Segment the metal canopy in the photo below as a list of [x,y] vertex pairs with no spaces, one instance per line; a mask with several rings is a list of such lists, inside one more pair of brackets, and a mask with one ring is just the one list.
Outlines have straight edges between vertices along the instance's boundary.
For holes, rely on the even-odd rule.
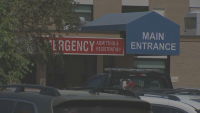
[[126,13],[109,14],[107,14],[87,24],[81,28],[81,30],[96,31],[126,31],[126,25],[136,20],[149,14],[153,12],[154,11],[149,11],[147,12],[142,12]]

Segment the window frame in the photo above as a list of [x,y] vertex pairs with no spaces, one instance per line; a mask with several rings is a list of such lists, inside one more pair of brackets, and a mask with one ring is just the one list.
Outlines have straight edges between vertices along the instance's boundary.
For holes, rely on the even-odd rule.
[[[123,13],[129,13],[138,12],[142,12],[149,11],[149,6],[131,6],[123,5],[121,11]],[[146,10],[139,10],[129,11],[131,10],[127,11],[123,11],[126,10],[123,8],[137,8],[135,9],[139,8],[143,8],[141,7],[146,8],[148,9]]]
[[[93,5],[90,5],[86,4],[88,5],[84,4],[80,4],[78,5],[77,6],[77,7],[82,6],[87,6],[91,7],[91,13],[87,12],[76,12],[76,10],[74,10],[78,17],[79,17],[78,14],[78,13],[85,14],[91,14],[91,21],[89,22],[93,21],[94,17],[93,19]],[[85,22],[87,22],[86,19]]]
[[[143,60],[148,61],[160,61],[164,62],[164,64],[165,68],[158,68],[160,69],[164,69],[165,73],[167,72],[166,68],[167,69],[166,63],[167,65],[167,59],[163,59],[153,58],[134,58],[133,65],[134,66],[134,62],[137,61],[145,61]],[[140,69],[139,67],[138,69]],[[153,69],[152,67],[151,69]],[[136,67],[134,67],[134,68],[135,68]],[[156,67],[156,69],[157,69],[157,68]]]
[[18,101],[21,102],[23,102],[31,104],[34,106],[35,113],[39,113],[37,107],[35,103],[30,101],[18,99],[12,99],[4,98],[0,98],[0,100],[8,100],[15,101],[15,104],[13,108],[12,113],[14,113],[14,111]]

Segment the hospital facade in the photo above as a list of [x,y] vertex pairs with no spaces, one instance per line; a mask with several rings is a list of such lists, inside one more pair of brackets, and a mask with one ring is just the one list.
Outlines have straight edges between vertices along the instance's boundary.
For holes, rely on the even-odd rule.
[[[148,20],[144,21],[146,17],[141,17],[143,20],[133,23],[133,25],[138,25],[138,29],[141,29],[141,41],[133,41],[127,44],[129,39],[124,39],[123,37],[139,36],[139,34],[131,34],[132,31],[126,30],[126,34],[124,31],[104,31],[98,30],[94,31],[86,30],[80,30],[77,34],[73,33],[69,33],[66,37],[64,30],[61,34],[67,38],[61,41],[63,45],[62,49],[66,51],[70,48],[70,54],[64,54],[65,67],[57,65],[51,66],[47,64],[44,66],[37,65],[32,69],[33,73],[29,74],[23,81],[25,83],[34,83],[39,84],[43,83],[43,85],[54,86],[61,88],[69,86],[80,86],[92,76],[99,73],[103,73],[105,67],[128,68],[159,68],[164,72],[170,74],[174,86],[200,87],[200,83],[198,79],[200,79],[200,35],[197,34],[200,32],[197,20],[200,9],[200,2],[193,0],[74,0],[80,3],[76,11],[77,15],[85,18],[85,22],[89,23],[107,14],[113,14],[137,12],[141,12],[154,11],[163,17],[163,21],[165,22],[164,18],[168,19],[181,27],[178,34],[179,45],[173,42],[169,43],[162,43],[162,40],[167,40],[169,35],[162,32],[142,32],[143,27],[147,29],[146,25],[150,24],[149,28],[154,26],[152,24],[146,23]],[[136,51],[136,54],[130,50],[126,50],[128,44],[130,44],[130,48],[144,49],[140,55],[140,51]],[[148,53],[150,49],[163,50],[160,55],[152,53],[153,54]],[[179,48],[179,54],[165,55],[168,51],[175,51]],[[52,26],[50,31],[55,32],[54,26]],[[151,43],[152,40],[158,41],[158,43]],[[158,16],[152,13],[152,18]],[[128,29],[129,24],[126,24],[126,28]],[[148,17],[148,13],[143,15]],[[137,31],[136,27],[132,28]],[[84,54],[86,50],[88,54]],[[149,23],[150,22],[155,20],[149,20]],[[198,4],[199,2],[199,6],[195,6]],[[147,52],[147,54],[143,53]]]

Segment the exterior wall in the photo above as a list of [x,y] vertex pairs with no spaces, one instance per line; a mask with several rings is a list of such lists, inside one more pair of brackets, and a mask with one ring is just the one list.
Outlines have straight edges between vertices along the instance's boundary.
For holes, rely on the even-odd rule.
[[92,5],[93,4],[93,0],[75,0],[75,2],[79,2],[77,3],[87,5]]
[[122,9],[122,0],[93,0],[93,18],[94,20],[106,14],[113,13],[121,13]]
[[118,68],[133,68],[133,59],[134,61],[133,55],[126,54],[123,56],[116,56],[115,59],[115,67]]
[[68,35],[65,35],[67,34],[63,32],[59,33],[57,33],[51,32],[57,35],[68,36],[75,36],[79,37],[77,36],[82,37],[103,37],[116,38],[120,38],[120,34],[116,33],[94,33],[96,32],[92,33],[80,33],[82,32],[78,33],[68,33]]
[[171,77],[178,77],[178,82],[174,82],[173,85],[176,87],[186,86],[189,87],[199,87],[200,89],[200,81],[199,83],[200,77],[200,40],[200,36],[195,38],[189,37],[181,37],[180,40],[180,55],[178,56],[171,56],[171,65],[170,69],[171,73]]
[[122,5],[125,6],[149,6],[149,0],[122,0]]
[[189,0],[189,6],[192,7],[200,7],[200,0]]
[[42,66],[38,64],[36,66],[36,84],[45,85],[46,85],[46,65]]
[[149,10],[151,11],[158,8],[164,8],[165,10],[165,17],[180,25],[180,34],[183,34],[184,28],[184,15],[185,13],[189,13],[189,0],[149,0]]
[[[109,33],[111,34],[107,33],[108,34],[104,33],[80,33],[76,34],[72,33],[69,33],[69,36],[75,36],[90,37],[103,37],[116,38],[120,38],[120,34],[116,34],[116,33],[113,34]],[[99,55],[98,57],[97,55],[97,73],[103,73],[103,56]],[[65,36],[65,33],[61,33],[59,34]]]
[[[80,33],[74,34],[76,33],[70,33],[67,35],[65,35],[67,34],[63,32],[61,33],[55,33],[56,35],[69,36],[77,37],[75,36],[84,37],[103,37],[116,38],[120,38],[120,34],[112,33]],[[40,84],[40,81],[43,80],[45,81],[44,84],[45,85],[46,85],[46,66],[42,67],[39,65],[37,65],[36,72],[36,83],[39,84]],[[103,73],[103,56],[99,55],[101,56],[97,56],[97,73]]]
[[103,57],[104,56],[101,55],[97,56],[97,73],[103,73]]

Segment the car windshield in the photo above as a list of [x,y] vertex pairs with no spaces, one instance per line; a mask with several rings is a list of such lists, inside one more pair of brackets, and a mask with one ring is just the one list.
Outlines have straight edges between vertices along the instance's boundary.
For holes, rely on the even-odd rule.
[[92,106],[89,106],[85,107],[74,107],[58,108],[54,108],[54,113],[150,113],[149,111],[138,109],[131,108],[115,107],[106,107],[98,106],[90,107]]
[[200,103],[200,99],[190,99],[190,100]]
[[53,108],[54,113],[151,113],[151,106],[150,104],[146,102],[132,101],[124,101],[100,100],[73,100],[69,101],[63,102],[62,103],[57,105],[54,107]]
[[164,82],[164,77],[163,79],[160,75],[160,77],[144,76],[131,76],[134,74],[121,74],[123,73],[119,74],[120,73],[116,74],[111,78],[110,87],[116,87],[114,88],[121,87],[120,85],[120,81],[121,79],[125,80],[126,79],[130,79],[135,85],[135,87],[143,89],[162,89],[167,88],[167,86]]

